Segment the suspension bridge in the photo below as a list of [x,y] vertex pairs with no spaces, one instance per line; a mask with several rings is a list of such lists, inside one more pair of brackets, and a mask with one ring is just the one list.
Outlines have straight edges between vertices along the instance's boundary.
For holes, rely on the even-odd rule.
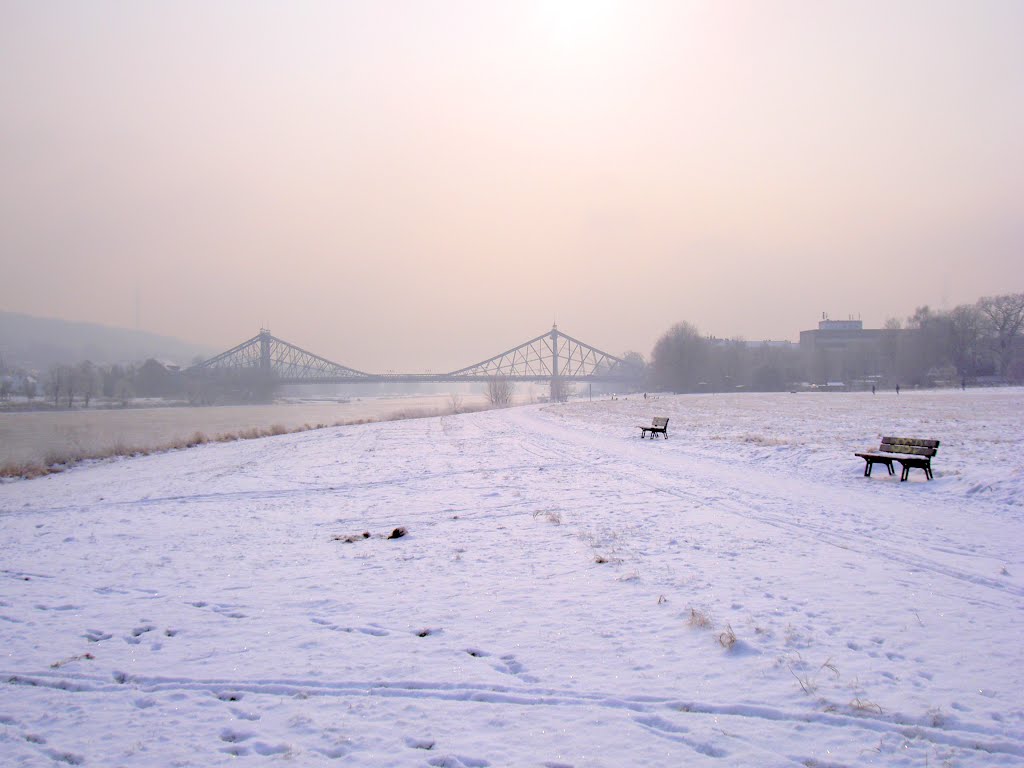
[[446,373],[367,373],[332,361],[273,336],[269,330],[263,329],[254,337],[189,369],[186,373],[226,378],[243,377],[267,387],[290,384],[329,383],[336,384],[381,382],[404,383],[481,382],[502,379],[512,382],[550,382],[552,400],[561,396],[564,384],[576,382],[621,382],[625,384],[638,381],[642,373],[636,365],[562,333],[555,324],[550,331],[483,361]]

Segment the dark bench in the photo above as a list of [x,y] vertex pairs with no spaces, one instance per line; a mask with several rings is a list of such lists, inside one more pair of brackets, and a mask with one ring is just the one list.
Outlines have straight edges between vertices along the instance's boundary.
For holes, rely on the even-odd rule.
[[914,467],[923,469],[928,480],[933,479],[931,459],[936,453],[941,441],[898,437],[883,437],[878,450],[873,452],[855,453],[855,455],[865,459],[866,463],[864,475],[869,477],[874,463],[886,464],[890,475],[894,474],[892,464],[895,460],[902,465],[901,482],[908,479],[909,470]]
[[638,426],[642,431],[642,439],[646,437],[649,431],[651,434],[651,439],[655,438],[655,434],[660,433],[667,439],[667,427],[669,420],[667,417],[653,417],[651,426]]

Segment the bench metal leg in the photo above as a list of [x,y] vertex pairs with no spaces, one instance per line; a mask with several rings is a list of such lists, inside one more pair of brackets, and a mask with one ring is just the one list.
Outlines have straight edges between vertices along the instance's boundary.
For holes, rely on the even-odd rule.
[[864,473],[864,477],[871,477],[871,475],[874,463],[882,463],[887,469],[890,476],[895,475],[891,460],[889,461],[879,459],[875,460],[869,459],[865,459],[866,463]]

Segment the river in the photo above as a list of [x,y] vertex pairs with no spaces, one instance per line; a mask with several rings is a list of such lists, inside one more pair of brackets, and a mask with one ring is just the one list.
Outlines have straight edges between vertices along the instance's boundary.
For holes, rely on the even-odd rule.
[[[305,401],[255,405],[196,407],[168,407],[60,410],[0,413],[0,466],[42,461],[54,457],[93,455],[118,447],[157,449],[175,444],[200,432],[212,439],[218,435],[279,426],[291,431],[309,425],[351,423],[361,420],[380,420],[451,413],[454,405],[450,396],[437,394],[389,398],[367,398],[348,401]],[[486,403],[482,395],[468,395],[461,398],[464,407],[479,407]]]

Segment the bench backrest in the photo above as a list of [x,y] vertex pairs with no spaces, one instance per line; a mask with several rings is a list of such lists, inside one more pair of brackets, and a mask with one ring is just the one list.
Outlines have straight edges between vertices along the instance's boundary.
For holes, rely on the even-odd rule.
[[670,418],[664,417],[654,417],[652,420],[652,426],[656,428],[666,428]]
[[941,441],[934,440],[894,437],[883,437],[880,447],[880,451],[892,453],[903,453],[930,457],[935,455]]

